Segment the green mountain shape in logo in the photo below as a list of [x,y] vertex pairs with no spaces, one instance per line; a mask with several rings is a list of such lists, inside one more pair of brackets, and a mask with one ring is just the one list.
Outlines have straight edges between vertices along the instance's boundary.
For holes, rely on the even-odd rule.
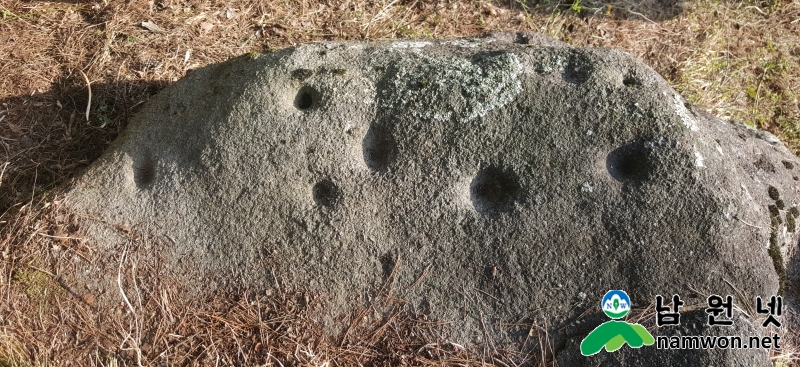
[[608,352],[613,352],[621,348],[627,342],[631,348],[639,348],[643,345],[653,345],[655,341],[652,335],[642,326],[638,324],[632,324],[622,321],[608,321],[595,328],[582,342],[580,346],[581,354],[585,356],[593,355],[598,353],[605,347]]

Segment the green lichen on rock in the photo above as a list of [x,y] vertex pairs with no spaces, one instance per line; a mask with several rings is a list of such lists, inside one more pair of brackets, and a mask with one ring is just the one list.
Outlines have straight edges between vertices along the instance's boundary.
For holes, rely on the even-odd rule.
[[773,229],[770,239],[770,245],[768,253],[772,260],[777,276],[778,274],[779,286],[778,295],[783,295],[784,291],[784,285],[786,278],[786,271],[783,260],[783,257],[779,248],[777,238],[777,233]]
[[779,208],[775,205],[769,205],[768,208],[771,217],[779,217],[780,213]]
[[800,216],[800,211],[797,207],[793,207],[789,209],[789,213],[793,215],[792,216],[796,217]]
[[792,170],[794,167],[793,163],[789,162],[790,161],[783,160],[782,163],[786,169]]
[[787,230],[790,232],[794,232],[796,228],[796,224],[794,216],[787,212],[786,217],[786,222]]
[[783,200],[776,200],[775,204],[778,209],[783,210],[785,207],[785,202],[784,204]]
[[305,69],[297,69],[291,72],[291,74],[293,79],[301,81],[303,81],[309,78],[315,74],[315,70]]
[[381,105],[385,108],[408,114],[414,117],[428,120],[466,122],[479,117],[512,101],[522,90],[519,74],[522,68],[516,55],[509,53],[485,55],[472,61],[461,59],[420,55],[409,58],[397,64],[394,71],[388,80],[389,85],[383,92]]
[[780,198],[780,196],[778,190],[773,186],[768,186],[768,193],[770,198],[774,200],[779,200]]

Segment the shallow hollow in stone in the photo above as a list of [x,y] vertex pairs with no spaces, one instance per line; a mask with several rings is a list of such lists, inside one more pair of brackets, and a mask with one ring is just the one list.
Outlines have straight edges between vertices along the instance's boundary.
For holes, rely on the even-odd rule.
[[470,186],[470,196],[474,209],[483,215],[512,211],[514,202],[518,200],[521,189],[516,174],[509,169],[504,170],[496,166],[490,166],[480,170],[473,180]]
[[641,143],[630,143],[615,149],[608,154],[606,160],[606,167],[611,177],[620,182],[640,182],[646,180],[652,170],[652,165],[647,151]]
[[373,171],[377,172],[386,170],[390,164],[394,162],[397,150],[396,146],[396,142],[394,138],[387,128],[374,125],[369,128],[363,140],[362,144],[363,156],[365,164]]
[[133,164],[134,182],[139,189],[143,189],[150,185],[155,178],[155,163],[152,158],[150,154],[145,154],[141,159]]
[[561,74],[563,80],[569,83],[576,84],[581,84],[587,82],[591,76],[594,70],[592,63],[585,59],[585,57],[581,55],[573,55],[569,62],[563,67]]
[[623,85],[626,87],[632,87],[641,86],[642,84],[641,80],[640,79],[633,75],[625,75],[623,79]]
[[337,204],[341,196],[339,188],[330,180],[324,179],[314,185],[312,189],[312,195],[314,200],[317,205],[328,207],[332,207]]
[[313,88],[309,86],[303,86],[298,92],[295,98],[294,103],[295,108],[302,110],[307,110],[311,108],[318,103],[319,97],[319,92]]

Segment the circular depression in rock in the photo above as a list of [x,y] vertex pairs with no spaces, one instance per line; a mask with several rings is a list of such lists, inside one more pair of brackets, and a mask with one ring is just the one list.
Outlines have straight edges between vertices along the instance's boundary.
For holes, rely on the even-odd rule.
[[579,55],[573,55],[567,64],[562,70],[561,75],[563,80],[569,83],[576,84],[581,84],[588,81],[594,71],[594,67],[591,62],[583,55],[577,54]]
[[307,86],[303,86],[298,92],[295,98],[294,103],[295,108],[302,110],[307,110],[314,106],[317,102],[319,98],[319,94],[314,88]]
[[362,142],[363,157],[366,165],[373,171],[377,172],[386,171],[391,163],[395,160],[397,149],[397,145],[394,138],[387,128],[374,125],[369,128]]
[[152,158],[149,154],[145,154],[139,161],[133,164],[134,182],[139,189],[143,189],[150,185],[154,181],[155,177],[155,163]]
[[642,144],[636,143],[631,143],[615,149],[609,153],[606,159],[606,167],[610,175],[616,180],[622,182],[640,182],[646,180],[652,171],[652,164],[648,152]]
[[314,200],[317,205],[328,207],[331,207],[337,204],[340,198],[340,190],[333,182],[327,179],[324,179],[314,185],[312,189],[312,195]]
[[631,75],[627,75],[623,77],[623,85],[626,87],[632,87],[641,86],[642,84],[641,80],[635,76]]
[[509,169],[504,170],[496,166],[490,166],[479,171],[473,180],[470,186],[470,196],[474,209],[482,214],[494,214],[511,211],[514,203],[519,197],[521,187],[519,186],[518,178],[514,172]]

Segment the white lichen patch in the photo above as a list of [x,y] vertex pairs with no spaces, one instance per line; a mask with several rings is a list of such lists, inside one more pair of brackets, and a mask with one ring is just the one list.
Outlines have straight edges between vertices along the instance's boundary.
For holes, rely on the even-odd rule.
[[393,48],[403,49],[414,48],[422,48],[432,44],[430,43],[432,42],[420,41],[404,41],[406,42],[400,41],[402,42],[395,42],[391,44],[392,49]]
[[653,149],[657,147],[661,147],[665,146],[670,142],[664,137],[659,137],[657,140],[647,141],[644,144],[645,148],[649,149]]
[[701,154],[700,152],[696,151],[694,152],[695,158],[695,166],[699,168],[703,168],[705,167],[704,162],[704,158]]
[[566,68],[567,62],[562,56],[558,55],[554,56],[551,55],[546,57],[548,58],[537,65],[536,64],[535,70],[536,72],[545,74],[553,72],[555,70],[562,70]]
[[367,98],[364,98],[362,102],[366,105],[370,105],[374,103],[376,92],[375,86],[373,81],[366,77],[362,76],[359,79],[359,80],[364,89],[363,90],[363,95],[367,96]]
[[698,131],[699,129],[691,114],[685,106],[683,100],[678,94],[674,94],[673,99],[678,116],[680,117],[686,127],[693,131]]
[[387,88],[382,91],[381,106],[401,113],[410,114],[414,117],[428,120],[465,122],[485,115],[489,112],[505,105],[514,99],[522,90],[519,75],[522,69],[516,54],[504,53],[479,58],[471,62],[464,59],[433,57],[421,55],[412,59],[413,61],[398,64]]
[[590,182],[584,182],[581,187],[581,190],[582,192],[591,193],[595,190],[594,189]]
[[443,45],[448,45],[465,48],[475,48],[483,44],[494,42],[494,39],[490,38],[483,39],[458,39],[447,41],[442,42]]

